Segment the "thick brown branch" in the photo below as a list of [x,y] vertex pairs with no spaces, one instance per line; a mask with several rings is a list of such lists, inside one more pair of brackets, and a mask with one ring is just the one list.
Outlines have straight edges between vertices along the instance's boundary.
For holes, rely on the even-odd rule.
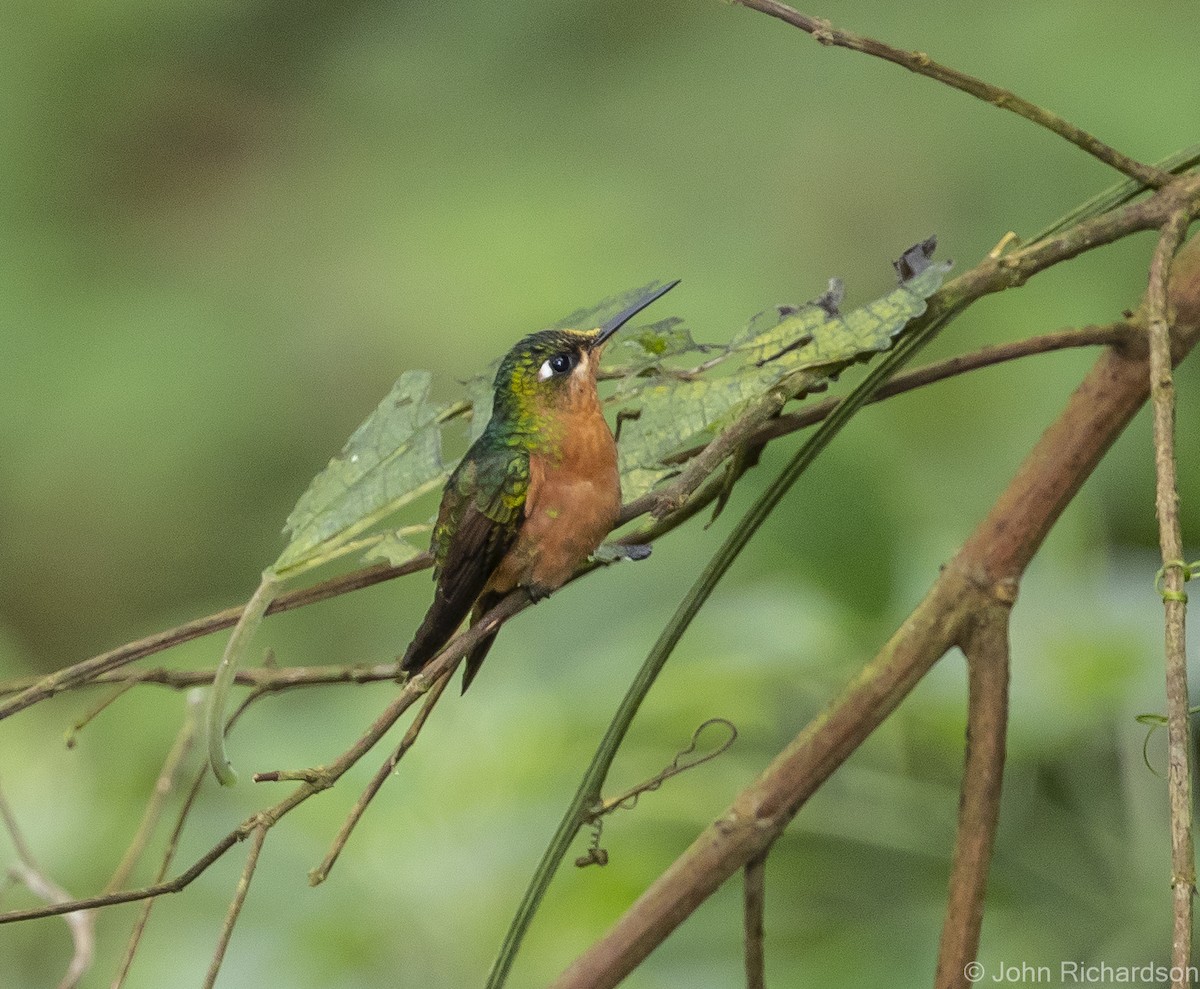
[[833,27],[828,21],[802,14],[777,0],[734,0],[741,5],[768,14],[806,32],[823,45],[841,47],[883,59],[967,93],[996,107],[1010,111],[1055,133],[1099,160],[1149,187],[1158,188],[1168,183],[1172,177],[1169,173],[1126,156],[1065,119],[1007,90],[935,62],[925,52],[901,50],[874,39],[859,36]]
[[976,959],[982,922],[988,872],[999,816],[1007,723],[1009,665],[1008,621],[1011,601],[998,600],[981,614],[963,642],[969,673],[967,739],[948,900],[941,938],[935,984],[938,989],[970,989],[967,966]]

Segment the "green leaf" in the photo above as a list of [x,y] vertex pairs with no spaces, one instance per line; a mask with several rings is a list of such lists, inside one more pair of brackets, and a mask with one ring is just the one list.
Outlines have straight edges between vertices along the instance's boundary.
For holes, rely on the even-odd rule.
[[625,500],[637,498],[680,469],[670,458],[698,444],[736,417],[748,402],[781,385],[793,399],[826,387],[846,367],[888,349],[907,323],[925,310],[925,299],[939,287],[951,264],[932,261],[933,240],[913,247],[895,265],[903,279],[893,291],[845,315],[840,312],[841,281],[833,278],[826,293],[799,307],[781,306],[756,314],[719,354],[690,370],[662,367],[658,373],[622,381],[615,395],[620,404],[619,463]]
[[373,413],[359,426],[343,449],[312,482],[287,520],[286,530],[292,538],[272,569],[278,574],[332,558],[357,535],[421,495],[442,485],[449,473],[441,455],[441,428],[444,421],[466,408],[465,403],[442,407],[429,402],[431,375],[426,371],[405,371]]
[[[418,556],[428,545],[433,526],[429,524],[408,526],[381,534],[378,540],[366,551],[366,559],[371,560],[381,560],[393,566],[399,566]],[[416,536],[421,537],[418,544],[410,540]]]

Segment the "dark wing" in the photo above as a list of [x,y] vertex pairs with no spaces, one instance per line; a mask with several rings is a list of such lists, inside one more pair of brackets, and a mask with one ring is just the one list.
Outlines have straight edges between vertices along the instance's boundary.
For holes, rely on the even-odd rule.
[[486,450],[479,442],[468,453],[447,482],[433,536],[436,587],[434,599],[401,662],[403,671],[417,672],[443,648],[467,616],[486,583],[515,539],[524,517],[525,498],[529,483],[529,458],[524,451],[507,447]]

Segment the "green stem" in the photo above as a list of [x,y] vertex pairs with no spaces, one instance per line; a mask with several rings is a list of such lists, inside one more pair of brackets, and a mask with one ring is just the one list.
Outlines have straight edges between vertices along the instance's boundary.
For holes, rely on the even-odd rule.
[[[1023,245],[1034,244],[1086,220],[1117,208],[1129,202],[1150,188],[1146,183],[1133,179],[1128,179],[1111,186],[1075,208],[1032,237],[1019,242]],[[1155,163],[1153,167],[1178,176],[1200,163],[1200,145],[1193,145],[1178,151]]]
[[224,740],[225,728],[225,715],[230,691],[243,655],[277,592],[280,582],[272,570],[263,572],[260,584],[247,604],[229,639],[215,674],[206,712],[207,747],[210,766],[220,783],[225,786],[235,785],[238,777],[227,757]]

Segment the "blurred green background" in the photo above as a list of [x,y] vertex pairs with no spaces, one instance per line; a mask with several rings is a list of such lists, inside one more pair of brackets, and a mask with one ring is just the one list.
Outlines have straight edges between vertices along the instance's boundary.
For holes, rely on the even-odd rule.
[[[654,277],[684,279],[655,315],[683,315],[699,340],[723,340],[764,305],[809,299],[840,274],[855,305],[892,286],[891,258],[933,232],[962,269],[1012,230],[1028,235],[1115,179],[1112,172],[1036,127],[885,63],[822,47],[786,25],[721,2],[432,4],[101,0],[77,5],[6,4],[0,14],[0,293],[0,676],[46,671],[243,599],[283,545],[279,530],[294,500],[405,367],[431,367],[445,397],[521,334]],[[595,937],[867,659],[917,601],[1094,357],[1073,351],[971,376],[866,410],[794,490],[690,630],[638,721],[613,775],[612,791],[659,771],[705,717],[731,717],[742,733],[732,752],[609,820],[607,869],[563,869],[509,984],[541,986]],[[603,573],[512,623],[468,697],[446,697],[417,747],[376,801],[326,885],[311,891],[305,881],[382,752],[272,832],[219,986],[479,986],[524,887],[636,665],[733,520],[796,444],[771,450],[712,530],[694,523],[660,543],[651,562]],[[1163,708],[1149,425],[1143,415],[1088,483],[1029,572],[1014,618],[1013,716],[1003,809],[983,941],[983,965],[1166,961],[1170,934],[1165,784],[1144,766],[1138,713]],[[962,661],[950,655],[803,811],[769,859],[767,964],[771,986],[927,983],[933,970],[952,837],[964,722]],[[1199,138],[1194,5],[1060,2],[954,6],[829,0],[818,12],[838,25],[916,49],[1045,104],[1135,157],[1152,161]],[[62,733],[101,695],[70,693],[0,725],[0,772],[9,799],[46,871],[78,896],[100,889],[122,853],[182,716],[185,697],[148,686],[118,701],[66,749]],[[1138,236],[972,308],[928,356],[1116,316],[1141,297],[1152,237]],[[388,661],[402,650],[432,591],[426,573],[268,621],[257,643],[287,664]],[[230,741],[233,761],[247,771],[313,765],[340,753],[395,692],[388,685],[299,691],[260,703]],[[199,985],[243,859],[237,852],[155,910],[130,986]],[[738,985],[741,975],[738,883],[705,904],[626,984],[647,989]],[[57,919],[0,929],[0,967],[6,986],[53,986],[71,954],[65,926]],[[205,790],[179,854],[188,863],[246,815],[282,794],[251,784]],[[1200,527],[1195,366],[1180,371],[1180,462],[1185,534]],[[98,959],[86,985],[108,985],[136,907],[101,914]],[[214,636],[151,662],[211,668],[225,640]],[[159,844],[134,881],[150,879]],[[33,902],[9,889],[3,907]],[[1147,753],[1164,767],[1161,735]]]

